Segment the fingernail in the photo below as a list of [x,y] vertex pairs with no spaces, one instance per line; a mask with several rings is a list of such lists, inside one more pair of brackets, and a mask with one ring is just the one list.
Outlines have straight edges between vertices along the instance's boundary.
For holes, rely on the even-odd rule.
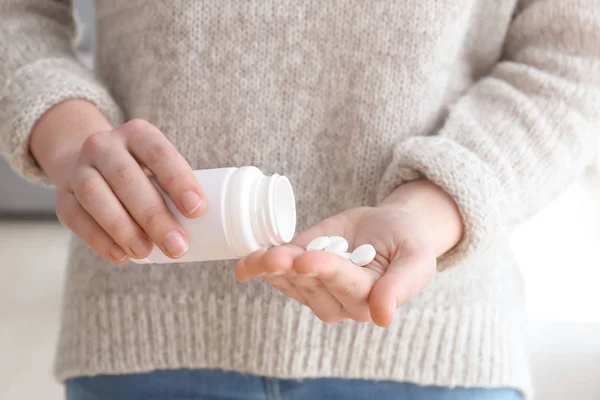
[[187,252],[189,245],[187,241],[180,232],[176,230],[171,230],[166,236],[164,242],[164,246],[167,251],[172,258],[179,258],[183,256]]
[[150,246],[150,242],[145,238],[137,238],[130,244],[130,249],[136,257],[140,258],[144,258],[146,256]]
[[198,194],[196,192],[192,191],[188,191],[184,193],[183,198],[183,206],[186,211],[190,214],[191,214],[199,208],[202,204],[202,200]]
[[125,260],[128,256],[127,255],[119,246],[115,247],[110,251],[110,255],[114,258],[113,259],[119,262],[121,262]]

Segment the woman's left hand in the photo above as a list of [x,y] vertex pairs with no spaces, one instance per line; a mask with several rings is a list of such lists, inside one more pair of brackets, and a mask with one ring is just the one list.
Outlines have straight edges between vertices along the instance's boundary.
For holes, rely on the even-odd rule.
[[[261,277],[287,296],[293,298],[308,307],[324,322],[333,323],[348,319],[359,321],[372,321],[381,327],[391,324],[395,309],[420,292],[431,280],[436,272],[436,258],[439,254],[439,242],[436,238],[440,232],[430,232],[430,220],[411,204],[415,192],[408,192],[409,196],[390,196],[391,200],[380,207],[364,207],[351,209],[322,221],[301,234],[289,244],[253,253],[238,262],[235,269],[237,279],[244,282],[256,277]],[[308,242],[320,236],[343,236],[349,243],[349,252],[363,244],[371,244],[377,252],[375,259],[365,267],[359,267],[341,256],[325,251],[305,251]],[[432,196],[439,192],[446,196],[438,187],[424,187],[426,194]],[[450,198],[450,203],[458,219],[458,226],[462,228],[456,207]],[[435,206],[437,199],[430,199],[429,206]],[[435,213],[435,219],[439,219],[441,214]],[[450,243],[446,236],[443,243]],[[420,189],[420,183],[413,190]],[[457,237],[454,243],[460,238],[460,231]],[[428,199],[417,196],[422,200]]]

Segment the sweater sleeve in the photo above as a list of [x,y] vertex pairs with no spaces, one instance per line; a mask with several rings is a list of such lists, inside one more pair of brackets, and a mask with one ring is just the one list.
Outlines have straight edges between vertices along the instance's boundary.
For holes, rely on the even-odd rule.
[[50,183],[48,178],[35,161],[29,151],[28,144],[29,135],[37,119],[54,105],[71,98],[83,98],[93,103],[103,111],[112,124],[118,124],[122,119],[121,111],[104,86],[77,60],[74,48],[74,43],[77,32],[71,0],[0,0],[0,154],[4,155],[15,169],[29,179],[38,183]]
[[383,176],[378,195],[380,201],[400,184],[413,179],[426,177],[440,186],[455,199],[464,220],[465,233],[461,242],[441,260],[441,269],[488,247],[499,231],[509,229],[545,206],[570,184],[592,159],[600,126],[600,0],[525,0],[514,18],[506,38],[504,56],[491,72],[475,84],[449,108],[446,121],[435,135],[409,138],[398,143],[393,151],[392,161]]

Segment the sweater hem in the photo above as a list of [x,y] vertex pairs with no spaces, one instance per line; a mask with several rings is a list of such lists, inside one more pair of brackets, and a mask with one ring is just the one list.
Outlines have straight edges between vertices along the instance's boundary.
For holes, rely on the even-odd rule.
[[398,381],[448,387],[516,388],[531,398],[532,391],[524,342],[519,328],[510,329],[503,316],[506,312],[484,305],[459,308],[412,308],[408,305],[399,309],[392,325],[384,329],[369,323],[344,322],[337,324],[323,324],[307,309],[275,293],[270,299],[249,297],[243,294],[225,294],[218,297],[213,293],[169,294],[108,295],[103,297],[80,297],[78,303],[66,307],[55,372],[58,379],[63,380],[79,376],[137,373],[166,369],[197,368],[223,369],[267,377],[295,379],[323,377]]

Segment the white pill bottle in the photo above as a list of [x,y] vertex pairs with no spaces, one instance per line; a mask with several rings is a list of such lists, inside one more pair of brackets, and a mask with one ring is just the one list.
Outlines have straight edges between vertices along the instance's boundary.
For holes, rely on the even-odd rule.
[[181,224],[188,236],[189,251],[179,259],[170,259],[156,246],[147,258],[133,261],[140,264],[157,263],[193,262],[238,259],[258,250],[287,243],[294,237],[296,226],[296,212],[295,199],[291,183],[286,177],[277,174],[267,176],[251,165],[239,168],[225,168],[193,171],[205,194],[207,206],[203,214],[196,219],[188,219],[179,212],[169,197],[159,188],[169,209]]

